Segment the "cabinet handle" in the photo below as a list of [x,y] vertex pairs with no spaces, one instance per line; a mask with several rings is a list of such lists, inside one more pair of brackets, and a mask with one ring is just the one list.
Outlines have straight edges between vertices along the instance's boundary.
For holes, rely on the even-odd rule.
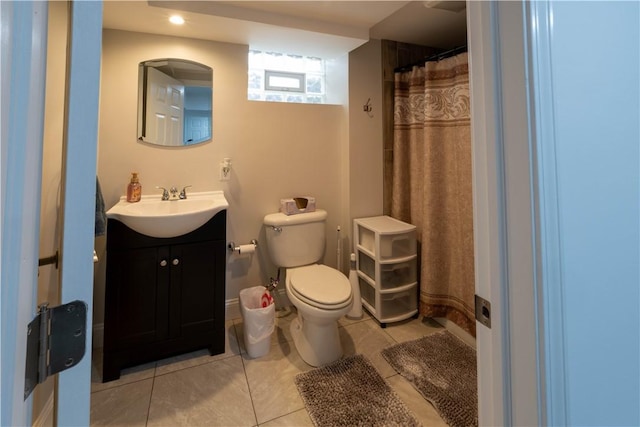
[[175,258],[176,259],[173,259],[172,263],[174,266],[179,264],[180,260],[179,262],[179,259]]
[[167,265],[167,261],[163,259],[162,261],[161,259],[160,265],[161,267],[165,267]]

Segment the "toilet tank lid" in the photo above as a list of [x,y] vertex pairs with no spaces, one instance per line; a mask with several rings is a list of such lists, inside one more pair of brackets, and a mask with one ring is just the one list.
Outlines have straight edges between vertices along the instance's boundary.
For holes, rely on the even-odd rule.
[[289,215],[280,212],[269,214],[264,217],[263,224],[270,226],[276,226],[291,225],[315,222],[324,221],[328,216],[326,210],[318,209],[312,212]]

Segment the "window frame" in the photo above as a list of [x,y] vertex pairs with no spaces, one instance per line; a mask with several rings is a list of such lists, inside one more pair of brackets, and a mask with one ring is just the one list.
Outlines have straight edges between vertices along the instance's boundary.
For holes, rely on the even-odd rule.
[[[327,70],[324,58],[313,56],[304,56],[288,53],[249,49],[248,68],[247,100],[252,101],[313,104],[327,104],[326,74]],[[295,79],[291,82],[279,82],[285,84],[284,86],[275,84],[270,86],[269,81],[274,77]],[[295,85],[297,80],[297,87],[290,87],[287,83]],[[311,83],[313,92],[308,90]]]
[[[306,74],[301,72],[291,72],[271,70],[264,69],[264,91],[279,91],[283,92],[306,93]],[[270,85],[270,77],[277,77],[291,79],[299,81],[298,88],[283,86]]]

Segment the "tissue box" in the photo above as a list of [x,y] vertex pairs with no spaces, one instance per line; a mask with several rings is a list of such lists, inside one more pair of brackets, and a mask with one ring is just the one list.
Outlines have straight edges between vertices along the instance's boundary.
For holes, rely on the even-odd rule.
[[296,198],[285,199],[281,199],[280,202],[281,207],[280,208],[281,212],[287,215],[290,215],[308,212],[312,212],[316,210],[316,202],[314,197],[294,197]]

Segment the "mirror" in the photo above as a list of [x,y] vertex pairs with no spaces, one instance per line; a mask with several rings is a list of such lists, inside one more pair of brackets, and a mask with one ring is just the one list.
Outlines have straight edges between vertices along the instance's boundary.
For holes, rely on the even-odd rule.
[[170,58],[144,61],[139,64],[138,101],[138,140],[148,143],[163,146],[188,146],[209,141],[212,136],[212,68],[192,61]]

